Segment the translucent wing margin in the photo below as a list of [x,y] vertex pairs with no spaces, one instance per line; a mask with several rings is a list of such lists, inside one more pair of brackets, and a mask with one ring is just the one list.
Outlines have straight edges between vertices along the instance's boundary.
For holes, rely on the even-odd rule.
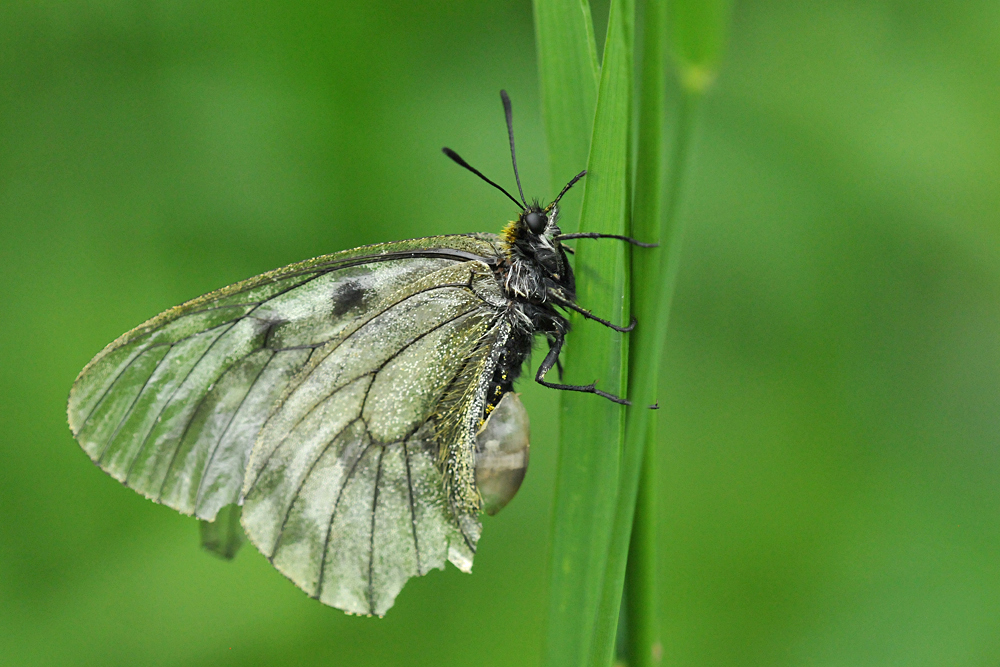
[[384,615],[408,578],[442,567],[447,559],[468,572],[480,531],[472,470],[472,444],[490,368],[506,332],[502,298],[490,270],[483,263],[471,262],[438,271],[395,295],[392,307],[355,323],[352,329],[314,352],[260,432],[245,476],[243,525],[251,541],[284,574],[314,598],[352,613]]
[[361,248],[297,263],[217,291],[167,311],[120,337],[94,358],[79,375],[69,396],[68,417],[72,432],[88,455],[106,472],[147,497],[203,519],[213,520],[219,509],[238,500],[250,450],[273,407],[295,377],[325,345],[338,339],[359,316],[390,307],[393,293],[434,272],[472,259],[495,257],[495,237],[482,235],[438,237]]

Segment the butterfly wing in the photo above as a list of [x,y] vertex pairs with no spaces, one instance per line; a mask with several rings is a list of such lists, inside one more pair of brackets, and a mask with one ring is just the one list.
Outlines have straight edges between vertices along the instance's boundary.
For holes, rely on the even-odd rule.
[[438,237],[368,247],[320,257],[273,271],[209,294],[169,310],[124,335],[105,348],[83,369],[70,392],[68,413],[71,430],[89,457],[110,475],[149,498],[203,519],[213,520],[220,509],[238,500],[251,448],[274,405],[317,352],[343,334],[359,316],[390,301],[399,289],[446,267],[496,256],[495,236],[479,235]]
[[492,367],[507,331],[502,298],[491,270],[479,261],[445,268],[398,291],[384,307],[355,320],[349,330],[317,349],[262,429],[251,456],[244,487],[243,525],[251,541],[282,572],[314,598],[352,613],[384,614],[408,578],[442,567],[447,559],[468,572],[479,535],[478,496],[473,479],[473,444]]

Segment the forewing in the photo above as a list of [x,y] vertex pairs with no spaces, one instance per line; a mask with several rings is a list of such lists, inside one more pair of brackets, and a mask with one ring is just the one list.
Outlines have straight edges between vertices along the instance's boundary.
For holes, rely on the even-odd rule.
[[[449,490],[453,481],[442,478],[443,456],[454,443],[441,442],[442,410],[450,395],[470,395],[454,385],[479,381],[502,327],[502,305],[496,281],[484,263],[472,262],[439,271],[394,296],[394,304],[347,334],[317,350],[262,429],[252,453],[244,488],[243,524],[250,539],[280,571],[315,598],[351,613],[384,614],[408,578],[442,567],[447,559],[468,572],[480,532],[473,508],[457,506]],[[473,456],[468,439],[462,444],[468,456]]]
[[356,323],[390,306],[391,295],[434,272],[477,256],[490,257],[493,242],[487,237],[454,237],[430,238],[358,249],[302,262],[214,292],[169,310],[118,339],[93,359],[81,373],[70,392],[68,413],[71,430],[85,451],[106,472],[146,496],[188,514],[212,521],[219,509],[238,500],[251,447],[277,400],[285,393],[292,379],[310,363],[317,351],[346,335]]

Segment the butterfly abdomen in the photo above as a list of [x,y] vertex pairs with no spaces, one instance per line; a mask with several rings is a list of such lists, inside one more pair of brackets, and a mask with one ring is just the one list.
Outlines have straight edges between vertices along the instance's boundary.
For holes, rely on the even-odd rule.
[[531,336],[518,329],[512,328],[511,334],[503,346],[487,390],[484,417],[488,416],[495,408],[505,394],[513,390],[513,384],[520,376],[524,362],[530,354],[531,346]]

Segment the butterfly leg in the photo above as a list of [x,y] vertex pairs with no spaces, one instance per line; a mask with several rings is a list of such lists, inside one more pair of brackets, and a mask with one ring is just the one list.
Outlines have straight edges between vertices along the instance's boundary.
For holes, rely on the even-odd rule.
[[600,239],[604,238],[621,240],[636,246],[647,248],[658,247],[658,244],[641,242],[633,238],[626,236],[610,234],[592,233],[573,233],[569,234],[561,234],[554,237],[555,240],[560,241],[572,239]]
[[[563,380],[564,370],[558,355],[557,355],[555,360],[555,364],[560,382]],[[555,344],[555,339],[551,336],[547,338],[548,340],[550,350]]]
[[560,306],[574,311],[591,320],[596,321],[618,332],[631,332],[635,327],[637,322],[634,316],[627,327],[621,327],[594,315],[587,310],[580,307],[569,301],[558,300]]
[[595,394],[601,396],[621,405],[632,405],[627,400],[606,392],[596,389],[596,381],[588,385],[570,385],[558,383],[551,383],[544,380],[544,375],[558,364],[558,357],[565,340],[563,332],[556,332],[553,337],[553,341],[548,353],[540,365],[535,377],[536,382],[546,387],[556,389],[582,392]]

